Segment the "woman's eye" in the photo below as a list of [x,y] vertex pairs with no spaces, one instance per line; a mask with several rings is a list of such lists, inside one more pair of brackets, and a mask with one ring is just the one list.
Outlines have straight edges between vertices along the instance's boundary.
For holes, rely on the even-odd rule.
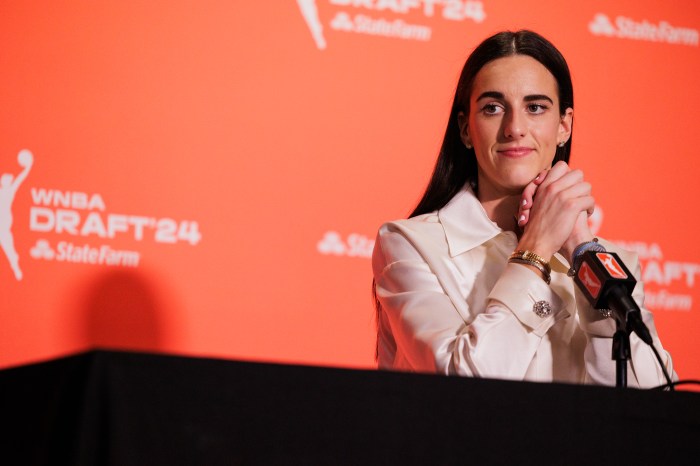
[[547,108],[545,105],[539,104],[529,104],[527,108],[530,113],[539,114],[539,113],[543,113]]
[[483,106],[482,110],[485,114],[490,115],[492,115],[500,113],[501,109],[500,105],[494,104],[487,104]]

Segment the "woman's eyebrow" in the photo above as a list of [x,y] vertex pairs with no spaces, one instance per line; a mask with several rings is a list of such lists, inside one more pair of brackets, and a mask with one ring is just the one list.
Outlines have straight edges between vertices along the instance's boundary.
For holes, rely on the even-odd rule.
[[504,97],[504,94],[500,92],[494,91],[486,91],[479,95],[479,97],[475,100],[478,101],[485,98],[490,98],[501,99],[501,101]]
[[[504,99],[504,94],[500,92],[496,91],[486,91],[480,94],[476,100],[477,102],[482,99],[487,98],[492,98],[502,100]],[[546,95],[542,94],[534,94],[532,95],[527,95],[522,99],[526,102],[530,102],[534,101],[545,100],[553,104],[553,99]]]
[[543,100],[549,101],[552,105],[554,103],[552,99],[548,96],[543,94],[537,94],[533,95],[529,95],[524,97],[524,102],[529,102]]

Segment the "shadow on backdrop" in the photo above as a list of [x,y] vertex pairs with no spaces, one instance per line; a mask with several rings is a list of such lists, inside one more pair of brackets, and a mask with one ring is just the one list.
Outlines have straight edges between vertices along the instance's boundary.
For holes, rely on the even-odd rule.
[[141,350],[143,351],[158,350],[163,341],[163,323],[160,309],[153,288],[143,275],[131,271],[115,270],[102,275],[92,284],[85,301],[84,329],[86,342],[92,347]]

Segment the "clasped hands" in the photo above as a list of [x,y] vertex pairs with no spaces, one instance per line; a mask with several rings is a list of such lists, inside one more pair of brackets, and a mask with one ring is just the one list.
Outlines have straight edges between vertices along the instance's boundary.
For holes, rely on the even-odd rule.
[[532,251],[549,260],[555,252],[560,252],[570,263],[573,252],[577,245],[593,239],[587,219],[593,212],[595,205],[594,199],[591,195],[591,185],[584,180],[582,170],[572,169],[563,161],[559,161],[549,169],[543,170],[523,191],[517,217],[519,226],[524,229],[518,245],[518,249]]

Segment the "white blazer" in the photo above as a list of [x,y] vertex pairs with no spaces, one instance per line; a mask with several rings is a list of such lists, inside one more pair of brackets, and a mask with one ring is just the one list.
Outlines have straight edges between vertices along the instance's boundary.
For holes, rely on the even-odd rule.
[[[615,384],[615,362],[611,357],[612,336],[616,329],[614,320],[593,309],[567,275],[569,264],[558,254],[551,260],[552,274],[551,285],[547,285],[538,274],[523,266],[506,262],[518,243],[515,233],[501,230],[489,217],[470,188],[466,187],[444,207],[436,212],[384,224],[379,231],[372,259],[377,296],[381,305],[378,326],[380,368],[505,379],[552,382]],[[628,385],[646,387],[660,385],[666,382],[651,349],[633,334],[631,338],[632,355],[628,373]],[[621,250],[609,242],[600,241],[608,250],[616,252],[638,280],[633,296],[642,309],[643,317],[664,360],[668,372],[672,373],[671,357],[662,349],[650,312],[643,308],[643,286],[639,279],[641,270],[635,254]],[[546,301],[553,312],[541,318],[532,308],[538,301]]]

